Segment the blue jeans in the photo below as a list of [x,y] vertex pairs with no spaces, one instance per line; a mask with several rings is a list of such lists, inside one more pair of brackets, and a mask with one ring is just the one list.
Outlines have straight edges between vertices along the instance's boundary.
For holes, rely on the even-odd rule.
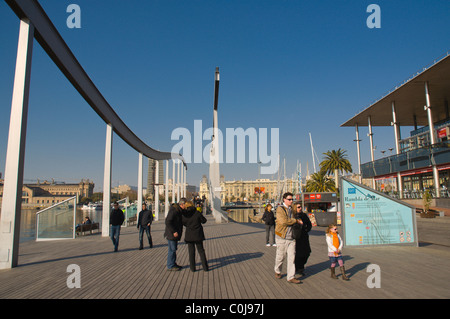
[[118,250],[119,240],[121,225],[114,226],[112,225],[111,224],[110,237],[114,245],[114,251],[116,251]]
[[177,245],[178,241],[170,240],[168,240],[168,251],[167,264],[167,268],[169,269],[173,268],[176,264],[176,257]]
[[139,239],[140,247],[143,247],[143,238],[144,232],[146,233],[149,245],[151,247],[153,246],[152,241],[151,232],[150,234],[151,228],[151,226],[140,226],[139,229]]

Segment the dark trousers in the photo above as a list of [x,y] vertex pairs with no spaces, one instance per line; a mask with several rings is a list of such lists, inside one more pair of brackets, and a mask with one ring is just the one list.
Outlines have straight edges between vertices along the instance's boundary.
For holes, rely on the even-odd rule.
[[118,251],[120,233],[121,225],[115,225],[117,226],[111,225],[110,233],[110,237],[114,245],[114,251]]
[[151,226],[140,226],[139,229],[139,238],[140,248],[144,247],[143,246],[143,234],[145,230],[147,236],[150,248],[152,248],[153,247],[151,234],[150,229],[151,231]]
[[310,255],[311,254],[308,254],[304,255],[296,255],[295,260],[296,271],[297,270],[303,270],[305,268],[305,264],[306,264],[308,259]]
[[295,263],[296,269],[297,271],[302,270],[304,269],[309,257],[310,257],[311,251],[310,245],[309,242],[309,238],[305,236],[303,236],[301,240],[296,240],[296,248]]
[[208,265],[205,252],[203,245],[203,241],[199,241],[197,242],[187,242],[189,255],[190,269],[190,270],[194,271],[196,270],[195,253],[195,249],[197,249],[198,253],[199,253],[202,265],[204,271],[208,271]]
[[[272,241],[272,245],[275,244],[275,232],[274,234],[275,225],[266,225],[266,244],[269,244],[269,240],[271,237]],[[270,236],[270,233],[272,233],[272,236]]]

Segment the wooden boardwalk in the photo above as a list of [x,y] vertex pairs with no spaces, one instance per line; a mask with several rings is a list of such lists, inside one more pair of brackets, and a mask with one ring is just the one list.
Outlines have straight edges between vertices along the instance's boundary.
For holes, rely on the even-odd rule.
[[[207,239],[204,243],[210,268],[209,272],[201,271],[201,261],[197,260],[197,272],[190,272],[188,264],[187,246],[183,243],[179,245],[177,263],[184,268],[176,273],[166,271],[167,243],[163,237],[164,221],[155,222],[152,228],[154,247],[138,250],[138,233],[135,226],[122,228],[119,251],[114,253],[111,240],[98,234],[90,235],[72,240],[22,243],[20,247],[19,267],[0,271],[0,298],[63,299],[256,299],[327,298],[402,298],[450,298],[450,225],[448,217],[425,221],[418,219],[419,241],[423,232],[427,241],[418,247],[402,247],[398,246],[344,249],[344,260],[351,281],[332,280],[328,269],[329,265],[323,227],[314,227],[310,234],[312,253],[307,266],[307,276],[302,278],[302,285],[287,283],[285,273],[281,280],[274,277],[274,266],[276,247],[265,247],[265,230],[263,224],[244,224],[232,222],[225,224],[217,224],[210,216],[204,230]],[[381,288],[367,288],[367,279],[372,274],[366,271],[369,264],[377,264],[381,270]],[[67,267],[72,264],[80,266],[81,288],[68,289],[67,280],[71,273],[67,272]],[[433,243],[433,229],[440,228],[440,242]]]

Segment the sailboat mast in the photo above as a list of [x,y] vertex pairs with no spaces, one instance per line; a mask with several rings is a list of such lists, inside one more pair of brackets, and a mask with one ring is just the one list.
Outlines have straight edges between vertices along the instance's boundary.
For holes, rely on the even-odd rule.
[[314,150],[312,140],[311,133],[309,133],[310,139],[311,148],[313,163],[313,168],[315,174],[316,172],[316,167],[315,163]]

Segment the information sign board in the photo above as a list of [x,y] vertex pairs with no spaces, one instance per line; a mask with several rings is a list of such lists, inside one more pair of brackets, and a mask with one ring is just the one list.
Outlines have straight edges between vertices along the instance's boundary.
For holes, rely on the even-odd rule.
[[345,246],[353,246],[384,245],[389,244],[418,245],[415,207],[404,202],[395,199],[385,194],[363,185],[345,178],[341,178],[341,202],[343,233]]

